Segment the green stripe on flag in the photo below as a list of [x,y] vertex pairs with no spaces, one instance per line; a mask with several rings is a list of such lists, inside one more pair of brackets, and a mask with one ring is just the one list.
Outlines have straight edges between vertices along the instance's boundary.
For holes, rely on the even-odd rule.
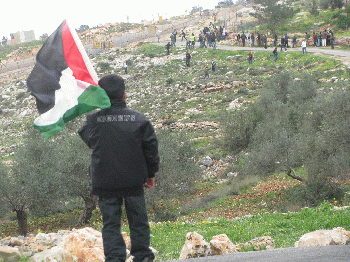
[[61,118],[54,124],[49,125],[45,126],[38,126],[34,124],[34,127],[38,129],[45,136],[43,137],[49,138],[60,131],[64,129],[65,123],[66,123],[72,120],[76,117],[83,114],[91,111],[98,108],[109,108],[111,105],[110,100],[105,91],[100,86],[96,86],[90,85],[78,98],[78,104],[65,112],[62,118]]

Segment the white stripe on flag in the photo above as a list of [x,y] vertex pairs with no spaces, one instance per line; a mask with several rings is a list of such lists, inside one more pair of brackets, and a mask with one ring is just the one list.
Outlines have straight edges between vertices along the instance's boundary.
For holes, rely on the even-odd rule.
[[78,98],[85,90],[82,85],[81,86],[82,81],[80,81],[79,86],[73,75],[73,71],[68,67],[67,69],[63,70],[60,79],[59,83],[61,88],[55,91],[55,106],[48,111],[42,114],[34,120],[34,124],[38,126],[44,126],[54,124],[58,122],[68,110],[72,108],[78,104]]

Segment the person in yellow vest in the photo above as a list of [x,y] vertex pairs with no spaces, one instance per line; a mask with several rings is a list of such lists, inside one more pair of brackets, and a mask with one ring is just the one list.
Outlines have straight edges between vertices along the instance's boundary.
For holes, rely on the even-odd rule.
[[192,48],[194,48],[195,44],[195,38],[194,33],[192,33],[191,38]]

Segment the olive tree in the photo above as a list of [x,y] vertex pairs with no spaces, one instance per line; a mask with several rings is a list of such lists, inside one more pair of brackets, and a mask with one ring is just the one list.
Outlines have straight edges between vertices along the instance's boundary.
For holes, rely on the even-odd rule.
[[77,126],[79,122],[73,121],[67,125],[65,130],[50,139],[45,138],[36,130],[31,127],[28,127],[22,143],[15,152],[13,162],[13,166],[2,166],[0,172],[1,185],[0,186],[0,198],[4,204],[3,209],[16,211],[20,235],[27,235],[27,222],[28,212],[33,215],[39,216],[43,216],[65,210],[66,203],[80,197],[84,200],[85,206],[82,214],[77,225],[82,225],[88,222],[97,203],[97,197],[91,195],[91,191],[90,180],[88,170],[90,159],[90,151],[76,133]]
[[146,195],[147,203],[152,209],[155,214],[155,220],[170,220],[176,218],[177,214],[168,210],[164,210],[162,207],[162,203],[170,202],[174,199],[192,192],[196,189],[195,184],[202,173],[200,169],[195,164],[193,159],[194,155],[194,151],[190,143],[186,142],[183,135],[182,140],[177,133],[163,130],[159,130],[157,133],[159,144],[160,167],[158,172],[155,177],[155,188],[151,190],[146,190]]
[[[239,154],[239,164],[236,169],[243,175],[259,175],[266,176],[275,172],[279,173],[284,172],[289,176],[302,182],[309,191],[307,195],[314,199],[311,204],[316,204],[323,199],[334,197],[341,198],[342,192],[339,181],[350,173],[350,136],[347,118],[350,117],[349,102],[350,92],[348,88],[333,91],[325,89],[320,90],[312,75],[304,75],[299,79],[295,79],[288,73],[283,73],[266,82],[261,90],[259,98],[246,109],[233,115],[229,123],[222,123],[225,127],[225,141],[228,149]],[[306,172],[306,176],[298,176],[294,170],[302,168]]]
[[266,24],[273,34],[276,32],[276,27],[283,25],[286,21],[294,16],[299,10],[295,10],[291,7],[290,7],[278,0],[253,0],[254,5],[253,6],[254,12],[250,13],[250,15],[258,19],[261,24]]
[[64,203],[65,196],[61,192],[61,175],[57,170],[52,157],[52,148],[51,141],[46,141],[35,129],[28,128],[28,132],[24,137],[22,144],[18,147],[15,153],[12,167],[1,167],[1,185],[0,190],[1,198],[5,206],[16,212],[19,228],[19,235],[27,235],[27,222],[28,212],[37,215],[46,215],[61,209]]

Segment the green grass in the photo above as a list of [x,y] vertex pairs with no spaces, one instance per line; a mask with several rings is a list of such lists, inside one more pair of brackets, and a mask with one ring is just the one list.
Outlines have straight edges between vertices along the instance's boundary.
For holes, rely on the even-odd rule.
[[[336,211],[331,209],[332,205],[327,202],[323,202],[318,208],[307,208],[297,212],[262,214],[258,214],[251,216],[243,216],[232,220],[217,218],[193,222],[189,222],[181,219],[174,222],[151,223],[151,246],[159,252],[156,261],[165,261],[178,259],[182,248],[185,242],[187,233],[195,231],[204,237],[204,238],[209,243],[213,236],[225,233],[234,244],[244,243],[258,237],[267,236],[272,237],[275,242],[275,247],[280,248],[293,247],[295,242],[304,234],[317,230],[325,230],[340,227],[350,230],[350,209],[340,210]],[[91,223],[94,228],[101,230],[101,218],[99,212],[94,212],[94,222]],[[63,215],[50,222],[60,223]],[[122,231],[129,232],[128,226],[124,223]],[[29,261],[25,258],[21,258],[20,262]],[[36,221],[44,224],[44,219]],[[72,219],[71,215],[65,214],[70,219]],[[46,218],[47,222],[54,218]]]
[[244,243],[258,237],[265,236],[269,236],[273,238],[275,242],[276,248],[293,247],[295,242],[304,234],[313,231],[321,229],[331,229],[335,227],[343,227],[348,231],[350,228],[350,209],[339,211],[335,211],[331,210],[331,206],[326,202],[317,208],[308,208],[296,213],[261,214],[250,217],[244,217],[231,221],[224,219],[216,219],[206,220],[194,223],[189,223],[185,221],[169,222],[158,224],[152,224],[151,229],[152,238],[151,245],[159,252],[157,261],[165,261],[179,258],[180,252],[185,242],[186,233],[194,231],[201,234],[208,243],[213,236],[225,233],[234,244]]

